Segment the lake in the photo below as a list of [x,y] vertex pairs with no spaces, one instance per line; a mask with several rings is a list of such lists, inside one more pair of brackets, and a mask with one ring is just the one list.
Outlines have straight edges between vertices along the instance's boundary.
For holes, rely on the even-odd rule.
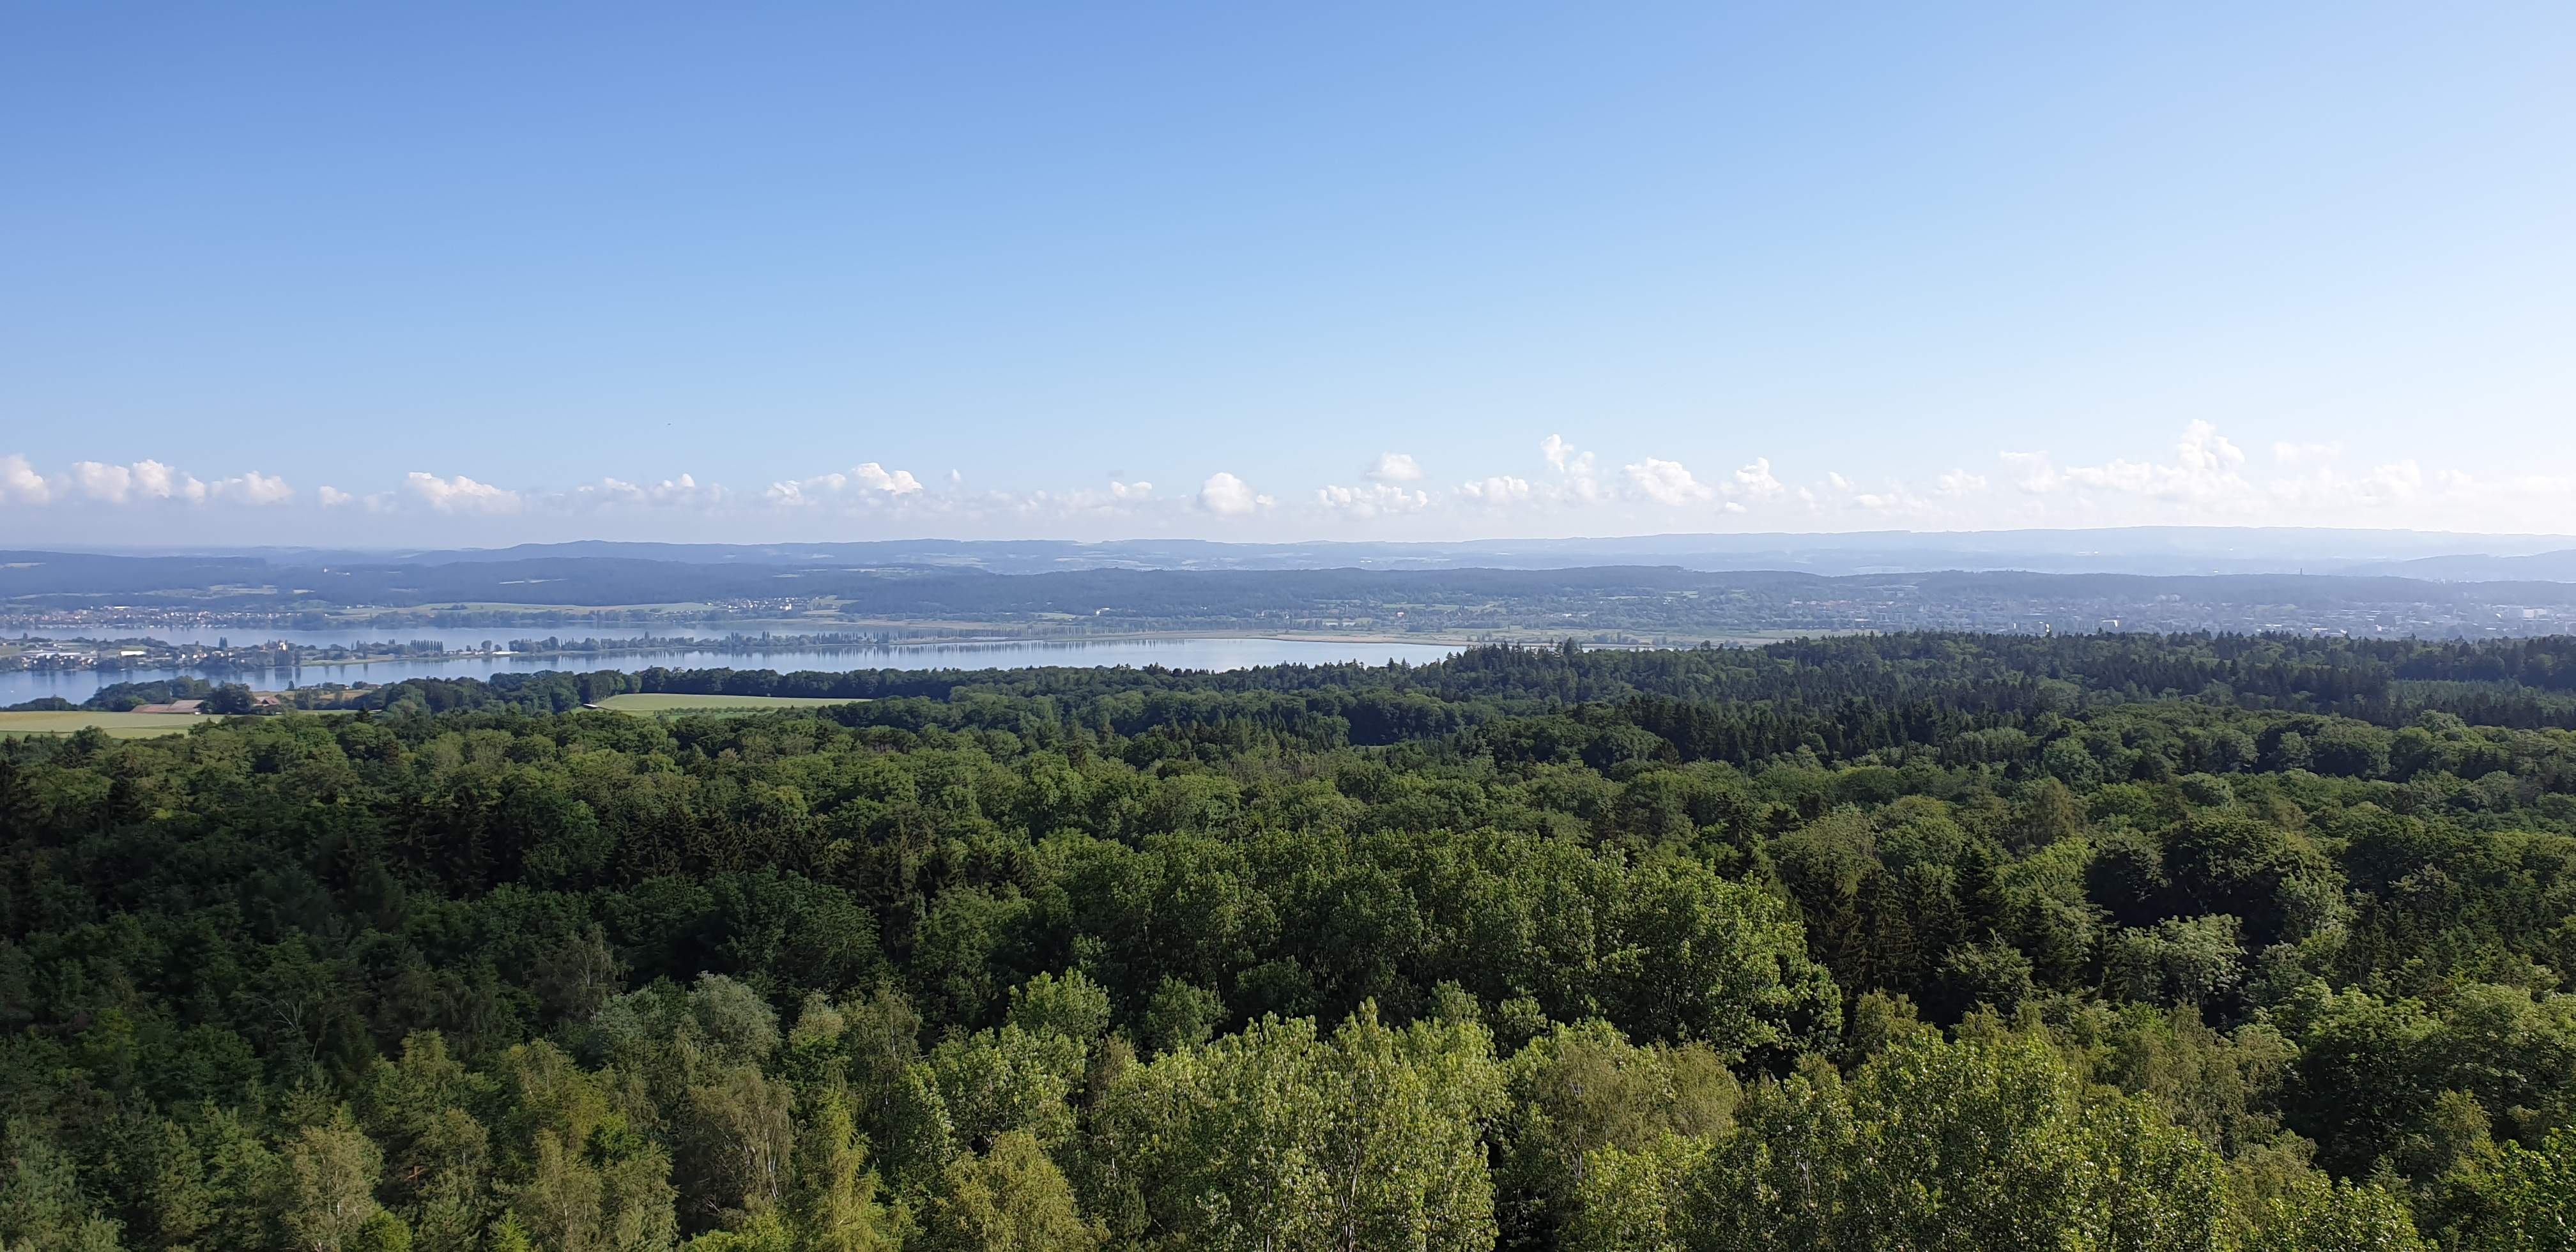
[[[486,656],[390,661],[223,675],[165,669],[0,672],[0,707],[52,695],[78,704],[104,685],[181,675],[243,682],[264,689],[331,682],[380,684],[412,678],[485,678],[504,672],[635,670],[657,667],[843,671],[861,669],[1002,669],[1050,666],[1095,667],[1160,665],[1176,669],[1227,670],[1282,664],[1432,662],[1457,654],[1460,646],[1440,643],[1374,643],[1227,637],[1084,641],[1007,641],[799,651],[742,651],[712,648],[590,658]],[[92,628],[28,632],[51,637],[142,635],[178,642],[214,642],[222,636],[241,644],[276,639],[311,645],[352,644],[365,641],[437,639],[449,646],[472,646],[522,635],[628,639],[646,633],[643,628],[459,629],[424,628],[365,631],[220,630],[117,630]],[[686,633],[686,628],[661,625],[655,634]]]

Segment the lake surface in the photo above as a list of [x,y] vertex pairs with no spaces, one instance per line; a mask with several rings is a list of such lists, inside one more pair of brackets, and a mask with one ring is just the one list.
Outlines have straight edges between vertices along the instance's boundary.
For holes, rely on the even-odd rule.
[[[182,669],[0,672],[0,707],[52,695],[78,704],[104,685],[182,675],[243,682],[264,690],[331,682],[380,684],[412,678],[485,678],[504,672],[639,670],[656,667],[843,671],[861,669],[1000,669],[1050,666],[1095,667],[1160,665],[1177,669],[1228,670],[1280,664],[1432,662],[1457,654],[1458,645],[1429,643],[1375,643],[1237,638],[1175,638],[1109,641],[1011,641],[798,651],[763,651],[710,648],[588,658],[487,656],[390,661],[218,675]],[[148,635],[173,642],[206,642],[228,638],[238,645],[277,639],[312,645],[351,644],[388,639],[438,639],[449,646],[472,646],[521,635],[633,639],[646,629],[580,628],[549,630],[442,629],[429,628],[364,631],[219,630],[113,630],[93,628],[27,632],[50,637]],[[684,628],[662,625],[654,634],[686,633]]]
[[23,635],[62,639],[150,638],[176,644],[218,645],[228,642],[243,644],[277,641],[319,647],[432,640],[448,648],[471,648],[518,639],[633,639],[650,635],[716,637],[737,633],[757,635],[765,630],[780,634],[872,633],[859,627],[777,622],[721,622],[717,623],[656,623],[652,625],[588,625],[492,627],[390,626],[341,626],[316,630],[267,627],[101,626],[10,628],[0,631],[0,637],[17,638]]

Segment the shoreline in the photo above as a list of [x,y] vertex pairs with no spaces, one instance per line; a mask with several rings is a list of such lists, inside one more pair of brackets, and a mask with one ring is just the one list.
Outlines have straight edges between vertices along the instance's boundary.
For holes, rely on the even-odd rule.
[[[1721,644],[1789,638],[1803,632],[1716,634],[1660,641],[1633,639],[1602,641],[1583,639],[1573,632],[1436,632],[1348,631],[1241,628],[1183,629],[1066,634],[1020,634],[1001,629],[873,641],[789,635],[773,640],[727,637],[698,637],[633,647],[613,646],[595,649],[511,650],[452,649],[435,653],[384,654],[292,660],[291,665],[367,664],[410,659],[447,659],[476,656],[547,658],[677,651],[737,651],[746,654],[952,647],[1053,645],[1235,639],[1304,643],[1406,644],[1469,647],[1505,644],[1549,647],[1570,636],[1589,647],[1690,647],[1702,642]],[[85,636],[48,636],[64,642],[109,642]],[[285,664],[242,668],[286,668]]]
[[[1207,630],[1131,630],[1073,635],[1016,633],[991,627],[948,635],[873,641],[788,634],[774,639],[657,637],[649,644],[554,651],[483,651],[478,649],[303,658],[270,653],[238,659],[114,658],[111,664],[9,667],[4,673],[94,674],[102,684],[137,680],[129,676],[186,673],[218,681],[310,683],[344,681],[334,672],[388,666],[486,663],[493,669],[566,672],[652,667],[654,657],[696,655],[689,668],[799,669],[797,658],[831,656],[830,669],[867,669],[870,655],[886,658],[888,668],[918,668],[923,653],[946,649],[959,654],[948,668],[984,669],[976,654],[988,652],[1063,652],[1068,663],[1086,649],[1209,641],[1269,642],[1296,645],[1464,650],[1485,646],[1554,647],[1568,635],[1535,633],[1346,631],[1242,628]],[[1753,647],[1797,636],[1795,632],[1650,639],[1625,632],[1630,638],[1575,640],[1586,650],[1630,651],[1700,647]],[[1396,658],[1349,657],[1361,664],[1381,664]],[[1017,664],[1047,663],[1022,656]]]

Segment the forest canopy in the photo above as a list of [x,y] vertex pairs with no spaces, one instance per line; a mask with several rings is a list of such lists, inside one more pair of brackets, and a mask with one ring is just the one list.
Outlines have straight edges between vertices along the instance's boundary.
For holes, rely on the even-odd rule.
[[[1655,653],[1489,647],[1431,666],[825,674],[669,670],[394,684],[351,715],[221,719],[169,739],[0,743],[0,1249],[561,1250],[938,1249],[2569,1248],[2576,1190],[2576,639],[2457,644],[2245,636],[2020,637],[1920,634]],[[751,716],[637,717],[582,706],[626,690],[827,696],[852,702]]]

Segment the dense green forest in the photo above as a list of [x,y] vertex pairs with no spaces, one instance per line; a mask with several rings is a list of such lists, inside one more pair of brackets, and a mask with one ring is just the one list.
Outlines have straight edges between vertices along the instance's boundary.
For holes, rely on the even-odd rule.
[[[85,735],[0,744],[0,1249],[438,1250],[1141,1249],[2564,1249],[2576,1239],[2576,810],[2576,639],[2457,644],[2224,636],[2012,637],[1932,634],[1677,652],[1483,649],[1435,666],[829,674],[658,671],[396,684],[354,715],[236,718],[156,741]],[[759,716],[640,718],[580,706],[636,690],[847,696],[853,703]]]

